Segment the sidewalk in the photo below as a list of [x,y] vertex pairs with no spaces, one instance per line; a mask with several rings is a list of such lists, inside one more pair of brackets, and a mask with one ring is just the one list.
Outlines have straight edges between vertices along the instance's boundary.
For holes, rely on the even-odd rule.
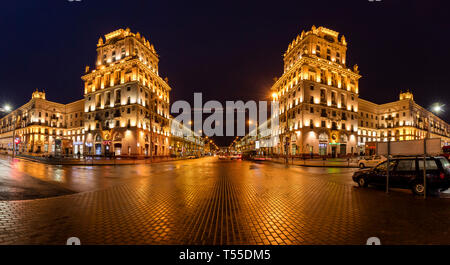
[[[289,165],[305,166],[312,167],[336,167],[357,168],[358,166],[358,160],[355,158],[351,158],[349,159],[350,160],[337,158],[333,159],[325,159],[327,160],[319,159],[305,159],[307,160],[300,159],[296,159],[292,160],[291,158],[287,161],[289,161]],[[276,163],[280,163],[284,164],[285,162],[285,158],[280,157],[278,158],[266,158],[262,161],[267,161]]]
[[26,155],[17,155],[14,157],[21,159],[42,163],[46,164],[57,165],[83,165],[87,166],[114,165],[124,165],[143,164],[147,164],[173,161],[186,160],[191,158],[183,157],[172,158],[168,157],[159,157],[142,159],[122,158],[91,158],[93,157],[79,159],[75,158],[51,158],[41,157]]

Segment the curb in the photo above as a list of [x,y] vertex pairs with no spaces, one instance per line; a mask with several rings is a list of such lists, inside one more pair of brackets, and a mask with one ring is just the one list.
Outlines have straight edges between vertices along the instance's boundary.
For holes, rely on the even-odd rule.
[[[338,165],[311,165],[293,164],[289,163],[287,164],[292,166],[309,167],[313,167],[332,168],[358,168],[358,166],[354,166]],[[272,160],[266,160],[264,161],[258,161],[261,162],[268,162],[281,164],[285,164],[286,163]]]
[[167,162],[171,162],[185,160],[195,160],[186,158],[170,160],[156,161],[146,162],[142,163],[140,162],[136,162],[112,163],[60,163],[56,162],[44,161],[39,160],[26,157],[19,156],[15,156],[14,158],[45,164],[50,165],[71,166],[111,166],[132,165],[143,165],[150,164]]

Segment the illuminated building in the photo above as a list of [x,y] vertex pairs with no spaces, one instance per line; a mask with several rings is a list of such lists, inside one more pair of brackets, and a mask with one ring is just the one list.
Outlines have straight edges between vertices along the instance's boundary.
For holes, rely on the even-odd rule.
[[427,138],[440,138],[443,145],[450,145],[450,126],[444,121],[430,111],[415,103],[413,95],[411,92],[400,93],[398,101],[382,104],[376,104],[359,98],[359,119],[358,142],[360,153],[369,154],[372,152],[367,148],[371,145],[366,144],[372,142],[388,141],[417,140]]
[[279,115],[280,123],[279,140],[274,152],[280,153],[301,154],[318,154],[323,155],[330,154],[334,157],[356,152],[357,145],[356,136],[358,125],[357,115],[358,111],[358,81],[360,77],[357,65],[350,69],[346,67],[347,42],[344,36],[339,37],[339,33],[323,27],[317,28],[313,26],[311,30],[298,35],[289,45],[284,57],[284,73],[275,83],[271,90],[279,104],[280,111]]
[[279,118],[279,128],[262,127],[255,136],[247,135],[241,139],[236,146],[242,150],[257,149],[263,154],[316,155],[336,157],[351,154],[365,153],[365,143],[372,141],[387,141],[389,136],[392,140],[405,140],[420,139],[424,137],[440,137],[443,144],[448,144],[450,133],[449,125],[438,117],[414,102],[412,93],[400,93],[400,101],[379,105],[359,98],[359,82],[360,77],[357,64],[351,69],[346,67],[347,49],[347,42],[344,36],[339,37],[339,33],[323,27],[316,28],[314,25],[310,31],[304,31],[290,43],[284,57],[284,73],[273,85],[270,92],[274,101],[279,103],[279,111],[274,118]]
[[83,127],[83,109],[84,101],[80,100],[67,104],[62,104],[46,100],[46,93],[35,90],[30,101],[7,115],[0,120],[0,150],[12,152],[15,141],[16,152],[41,154],[50,155],[76,155],[79,151],[83,153],[84,130]]
[[105,41],[100,37],[97,46],[97,53],[96,66],[94,70],[86,69],[86,73],[82,78],[85,83],[84,91],[85,103],[85,124],[87,153],[95,155],[108,155],[112,153],[116,155],[157,156],[169,155],[169,93],[171,89],[167,82],[160,77],[158,69],[159,57],[154,48],[146,38],[138,33],[134,34],[128,29],[120,29],[105,35]]
[[171,139],[170,144],[171,156],[201,155],[205,152],[207,152],[206,147],[209,147],[209,144],[205,144],[200,134],[194,132],[186,125],[181,123],[175,119],[171,119]]
[[[48,101],[44,92],[35,91],[29,102],[0,119],[0,151],[11,153],[15,140],[17,153],[38,155],[65,155],[69,156],[86,155],[113,155],[143,157],[177,155],[176,147],[181,145],[184,154],[193,154],[204,147],[200,136],[194,135],[190,129],[184,126],[178,131],[175,126],[174,136],[171,140],[169,108],[169,93],[171,89],[168,84],[168,80],[160,78],[158,69],[159,57],[154,48],[147,39],[138,33],[134,34],[128,28],[114,31],[99,39],[97,46],[97,56],[95,69],[86,68],[86,72],[82,79],[84,83],[84,99],[65,104]],[[190,137],[178,137],[179,133],[189,131]]]

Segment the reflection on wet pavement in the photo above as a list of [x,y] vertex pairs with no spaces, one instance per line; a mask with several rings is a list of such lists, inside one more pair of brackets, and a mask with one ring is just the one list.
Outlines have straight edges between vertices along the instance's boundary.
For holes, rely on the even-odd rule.
[[386,195],[383,190],[358,188],[351,181],[351,175],[354,169],[310,168],[269,163],[254,163],[243,161],[220,161],[214,157],[202,159],[128,166],[69,167],[47,166],[25,161],[2,161],[0,173],[10,172],[14,174],[2,178],[22,182],[31,176],[57,186],[80,192],[73,195],[17,202],[0,202],[0,244],[63,244],[68,237],[75,236],[80,238],[83,244],[364,244],[368,237],[378,236],[384,244],[450,244],[449,228],[450,224],[450,200],[437,198],[422,199],[405,192],[396,192]]

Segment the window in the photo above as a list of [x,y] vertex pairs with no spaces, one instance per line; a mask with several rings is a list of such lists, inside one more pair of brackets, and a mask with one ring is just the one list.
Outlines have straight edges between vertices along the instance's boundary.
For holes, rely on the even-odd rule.
[[399,160],[398,164],[397,165],[396,171],[415,171],[416,167],[415,166],[415,160]]
[[314,90],[314,85],[310,85],[310,90]]
[[439,158],[439,162],[440,161],[443,168],[445,168],[450,169],[450,163],[447,159],[443,158]]
[[[387,161],[384,162],[375,167],[375,170],[380,171],[387,171]],[[394,160],[392,161],[390,161],[390,165],[389,167],[391,171],[395,166],[396,162],[395,160]]]
[[[427,159],[426,162],[426,169],[429,170],[438,170],[438,167],[435,160],[433,160]],[[419,170],[422,170],[422,172],[424,168],[423,167],[424,163],[423,159],[420,159],[418,160],[419,164]]]
[[322,128],[326,127],[326,122],[325,121],[321,121],[321,127],[324,127]]
[[337,123],[336,122],[332,122],[332,130],[337,130]]

